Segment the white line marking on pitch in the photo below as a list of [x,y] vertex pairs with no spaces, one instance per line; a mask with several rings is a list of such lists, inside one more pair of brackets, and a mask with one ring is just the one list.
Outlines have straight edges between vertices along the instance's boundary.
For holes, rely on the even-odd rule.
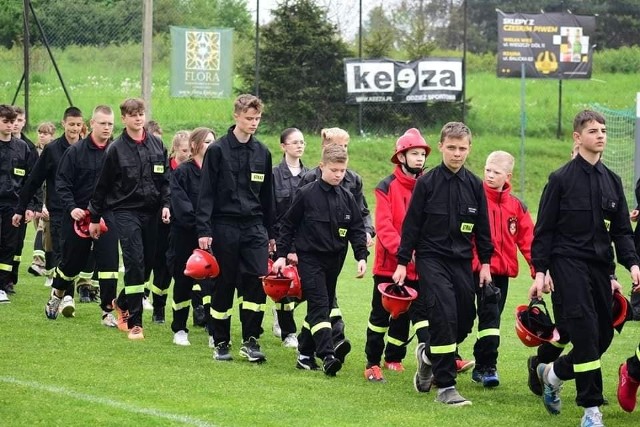
[[4,377],[0,376],[0,382],[8,383],[70,397],[81,400],[104,405],[130,412],[152,416],[199,427],[215,427],[214,425],[199,419],[183,415],[169,413],[154,409],[143,408],[106,398],[80,393],[60,387],[47,385],[31,381],[24,381],[10,377]]

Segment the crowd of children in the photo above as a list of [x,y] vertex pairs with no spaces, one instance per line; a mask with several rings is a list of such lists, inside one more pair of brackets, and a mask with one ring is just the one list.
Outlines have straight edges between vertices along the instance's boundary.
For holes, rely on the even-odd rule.
[[[542,195],[535,226],[525,205],[510,192],[514,157],[505,151],[494,151],[486,158],[483,181],[464,166],[472,146],[472,131],[462,122],[444,124],[437,146],[442,162],[425,172],[432,149],[418,129],[411,128],[397,139],[391,162],[395,169],[375,187],[375,224],[369,212],[360,175],[349,168],[348,133],[339,127],[322,130],[322,155],[318,167],[310,170],[301,161],[306,144],[301,130],[288,127],[280,137],[282,160],[274,165],[270,151],[255,135],[262,117],[263,101],[252,95],[240,95],[234,102],[234,124],[219,138],[211,128],[177,132],[167,153],[158,124],[147,120],[142,99],[126,99],[118,109],[125,129],[114,138],[115,114],[109,105],[95,107],[85,132],[83,112],[72,106],[63,113],[63,134],[54,140],[55,127],[51,122],[39,125],[37,146],[24,135],[24,110],[0,104],[0,303],[8,303],[16,288],[27,222],[34,222],[36,230],[30,273],[46,277],[51,289],[44,311],[48,319],[75,316],[76,278],[93,278],[98,282],[102,325],[126,331],[130,340],[144,340],[142,316],[148,294],[152,294],[153,322],[164,323],[171,278],[174,283],[171,296],[173,344],[189,346],[188,316],[193,305],[193,325],[206,326],[215,361],[232,361],[231,319],[236,295],[242,338],[239,355],[256,364],[267,360],[260,344],[266,300],[261,278],[295,265],[302,283],[302,299],[286,297],[275,302],[273,330],[286,347],[297,348],[296,367],[336,376],[351,349],[335,293],[350,243],[357,265],[356,278],[365,276],[369,251],[376,236],[371,309],[366,330],[366,381],[385,382],[382,369],[403,371],[408,342],[417,337],[414,389],[424,394],[435,388],[435,401],[452,407],[472,404],[457,389],[457,373],[473,366],[472,380],[490,389],[500,384],[497,368],[501,318],[508,292],[509,278],[518,277],[518,249],[529,264],[533,281],[528,295],[535,300],[550,292],[559,341],[543,345],[527,362],[530,389],[540,396],[549,414],[561,413],[561,382],[576,379],[576,403],[584,409],[581,427],[604,426],[599,408],[604,403],[600,358],[613,339],[612,293],[620,288],[613,270],[616,260],[630,271],[635,292],[640,292],[640,261],[630,220],[638,220],[638,209],[629,214],[620,178],[602,163],[601,156],[607,142],[604,116],[585,109],[573,119],[575,155],[568,163],[552,173]],[[640,347],[619,368],[618,402],[625,411],[634,411],[640,380]],[[419,294],[408,311],[392,319],[384,308],[378,285],[388,283],[415,288]],[[184,274],[186,261],[196,247],[211,252],[221,267],[216,279],[195,279]],[[470,333],[477,316],[478,322],[473,361],[459,362],[458,346]],[[298,333],[293,310],[306,301],[306,315]],[[124,285],[117,294],[119,246],[124,264]],[[573,345],[567,355],[559,355],[569,342]],[[94,300],[79,290],[82,302]]]

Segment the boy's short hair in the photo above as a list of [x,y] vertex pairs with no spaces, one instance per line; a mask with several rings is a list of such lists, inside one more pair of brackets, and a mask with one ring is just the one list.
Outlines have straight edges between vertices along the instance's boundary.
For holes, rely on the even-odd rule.
[[180,130],[175,133],[173,138],[172,141],[172,145],[169,153],[169,157],[172,158],[176,155],[175,154],[176,150],[180,142],[184,141],[188,142],[190,137],[190,132],[187,130]]
[[54,135],[56,130],[54,123],[50,122],[42,122],[37,128],[37,132],[40,133],[46,133],[52,135]]
[[330,144],[325,146],[322,152],[322,160],[323,164],[332,163],[348,163],[348,153],[346,149],[342,145],[336,144]]
[[16,112],[14,107],[10,105],[6,104],[0,104],[0,117],[5,118],[11,121],[15,121],[16,118],[18,114]]
[[349,133],[345,130],[341,128],[337,127],[331,128],[325,128],[321,130],[322,145],[326,145],[334,143],[338,140],[344,140],[348,143],[350,139]]
[[499,151],[501,150],[492,152],[488,155],[486,160],[486,164],[492,163],[496,163],[502,166],[507,173],[512,173],[515,161],[515,158],[509,153],[505,151]]
[[128,115],[132,115],[138,113],[145,113],[145,103],[143,99],[137,98],[128,98],[121,103],[119,108],[122,116]]
[[261,113],[263,109],[263,104],[261,100],[257,97],[253,95],[249,94],[240,94],[236,99],[234,103],[234,114],[244,113],[253,108],[258,112]]
[[461,122],[447,122],[441,130],[440,139],[441,144],[447,138],[461,139],[467,137],[470,144],[472,139],[472,135],[470,130],[468,126]]
[[95,115],[99,113],[108,115],[113,114],[113,110],[110,106],[106,105],[99,105],[94,108],[93,113],[93,117],[95,117]]
[[158,134],[162,136],[163,132],[158,122],[153,120],[149,120],[144,127],[147,133],[152,134]]
[[80,109],[72,106],[65,109],[63,116],[63,121],[65,120],[69,117],[75,117],[80,118],[84,117]]
[[601,114],[597,112],[590,110],[583,110],[576,115],[574,119],[573,126],[573,131],[580,133],[586,126],[588,122],[593,121],[605,125],[606,123],[605,117]]
[[19,106],[15,106],[15,104],[13,107],[17,115],[25,115],[25,109]]
[[213,136],[215,141],[216,135],[212,129],[204,127],[199,127],[194,129],[191,133],[189,137],[189,143],[192,156],[198,153],[206,138],[210,132]]

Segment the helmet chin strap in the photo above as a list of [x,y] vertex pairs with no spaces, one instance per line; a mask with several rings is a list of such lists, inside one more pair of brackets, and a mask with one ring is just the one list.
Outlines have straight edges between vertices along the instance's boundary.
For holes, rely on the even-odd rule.
[[424,167],[409,167],[406,161],[405,161],[401,163],[401,164],[407,172],[414,175],[418,175],[423,171]]

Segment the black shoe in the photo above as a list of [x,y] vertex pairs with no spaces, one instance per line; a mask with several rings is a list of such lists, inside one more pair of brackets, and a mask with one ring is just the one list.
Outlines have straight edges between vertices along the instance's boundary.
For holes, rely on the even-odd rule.
[[528,377],[528,386],[531,392],[538,396],[542,396],[542,386],[536,369],[539,363],[538,356],[530,356],[527,361]]
[[314,356],[302,359],[299,356],[296,363],[296,367],[297,369],[306,370],[311,370],[313,371],[320,370],[320,368],[315,359],[315,357],[312,357]]
[[265,354],[261,352],[260,346],[258,342],[254,337],[250,337],[247,341],[243,342],[239,352],[241,356],[246,358],[250,361],[248,362],[261,363],[266,361]]
[[88,286],[79,286],[77,289],[79,296],[79,302],[82,303],[89,303],[91,302],[90,289]]
[[333,356],[326,356],[323,361],[323,370],[326,376],[336,376],[336,373],[340,370],[342,366],[342,362],[337,358]]
[[342,364],[346,363],[345,362],[346,357],[351,350],[351,344],[349,340],[345,338],[337,343],[334,348],[335,356]]
[[15,294],[15,286],[13,283],[9,283],[5,285],[5,290],[7,294]]
[[203,327],[205,326],[206,322],[206,316],[205,309],[203,305],[199,305],[194,308],[193,317],[193,322],[194,326]]
[[165,323],[165,319],[164,306],[162,310],[154,310],[154,312],[152,316],[152,321],[157,324],[163,324]]
[[233,359],[230,351],[230,347],[229,343],[225,342],[221,342],[215,346],[213,353],[213,359],[220,361],[230,361]]

